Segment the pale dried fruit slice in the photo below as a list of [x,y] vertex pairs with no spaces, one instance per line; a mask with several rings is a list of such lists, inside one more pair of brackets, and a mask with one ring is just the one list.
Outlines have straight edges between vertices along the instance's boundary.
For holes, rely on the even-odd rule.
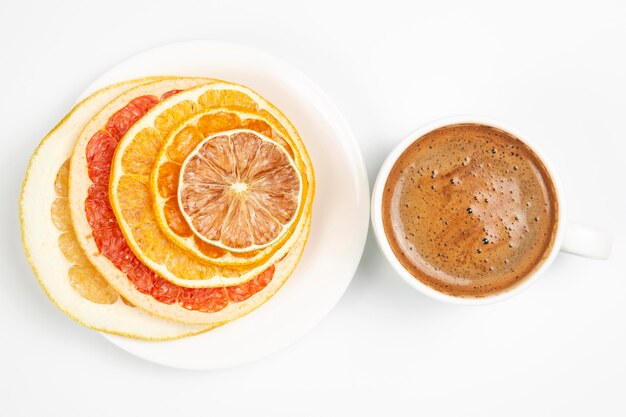
[[159,318],[128,304],[102,277],[89,262],[80,248],[75,238],[69,215],[67,197],[68,166],[66,161],[70,156],[75,141],[86,123],[96,114],[99,109],[125,90],[158,79],[152,77],[113,85],[97,92],[80,103],[43,139],[31,158],[22,189],[20,201],[20,219],[23,243],[29,263],[46,294],[63,312],[81,324],[95,330],[147,340],[160,340],[176,338],[199,333],[214,327],[185,324]]
[[[245,87],[225,82],[217,82],[184,91],[157,105],[129,129],[118,145],[111,169],[110,192],[111,205],[128,244],[143,263],[162,277],[177,285],[201,288],[238,285],[252,279],[287,253],[300,235],[310,214],[314,190],[313,170],[305,148],[293,127],[283,115],[264,99]],[[236,107],[262,115],[264,119],[277,121],[286,140],[292,140],[291,147],[294,151],[294,161],[302,177],[302,200],[293,223],[293,232],[287,240],[278,244],[279,248],[262,264],[244,268],[232,267],[228,265],[217,265],[200,260],[167,239],[159,226],[153,211],[144,209],[153,205],[149,187],[150,174],[165,140],[178,126],[198,114],[208,111],[215,107]]]
[[261,249],[274,243],[287,231],[294,220],[301,200],[301,178],[292,159],[282,146],[262,134],[247,129],[239,129],[215,134],[204,139],[184,160],[179,177],[178,200],[183,216],[194,233],[206,242],[230,251],[239,252]]
[[[205,138],[209,135],[233,129],[249,129],[269,137],[284,147],[291,157],[294,153],[289,143],[280,132],[283,128],[271,118],[265,119],[259,115],[231,108],[216,108],[196,116],[178,126],[165,141],[158,156],[150,178],[150,190],[154,205],[155,215],[161,229],[166,236],[184,250],[202,260],[221,265],[226,265],[234,267],[259,264],[265,261],[281,246],[280,242],[263,249],[244,252],[232,252],[206,242],[194,234],[183,216],[178,203],[178,182],[181,164],[189,153]],[[285,241],[292,235],[295,228],[291,227],[280,241]]]

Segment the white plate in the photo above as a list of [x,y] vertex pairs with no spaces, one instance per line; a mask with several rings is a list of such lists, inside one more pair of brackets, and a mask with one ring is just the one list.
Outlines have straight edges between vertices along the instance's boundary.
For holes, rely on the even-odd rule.
[[84,97],[104,86],[124,80],[151,75],[207,76],[248,85],[281,109],[295,125],[306,145],[314,165],[317,185],[311,233],[303,258],[292,276],[272,299],[245,317],[201,335],[168,342],[147,342],[109,335],[104,336],[119,347],[141,358],[167,366],[192,369],[215,369],[235,366],[267,356],[290,345],[310,330],[335,306],[349,285],[361,257],[367,235],[369,214],[369,189],[367,175],[358,145],[350,129],[335,106],[312,81],[284,62],[262,51],[238,44],[210,41],[193,41],[166,45],[141,53],[122,62],[97,79],[81,96]]

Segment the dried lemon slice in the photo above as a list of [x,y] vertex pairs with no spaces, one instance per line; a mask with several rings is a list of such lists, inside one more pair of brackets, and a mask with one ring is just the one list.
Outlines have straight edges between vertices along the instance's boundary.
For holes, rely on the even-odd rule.
[[282,146],[265,136],[250,130],[241,129],[216,134],[205,139],[189,154],[183,163],[179,177],[178,198],[183,215],[193,232],[204,241],[231,251],[242,252],[264,248],[276,242],[288,229],[294,220],[301,198],[301,178],[292,159]]

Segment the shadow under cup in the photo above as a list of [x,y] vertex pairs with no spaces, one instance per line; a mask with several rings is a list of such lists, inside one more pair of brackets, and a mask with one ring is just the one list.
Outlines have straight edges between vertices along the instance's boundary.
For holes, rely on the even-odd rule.
[[470,122],[457,122],[419,131],[397,147],[385,163],[377,181],[373,203],[373,218],[382,224],[382,231],[375,228],[380,244],[389,259],[391,254],[395,261],[418,287],[427,287],[432,292],[462,300],[497,298],[518,288],[537,272],[556,251],[561,209],[554,179],[544,162],[528,144],[507,131],[489,124]]

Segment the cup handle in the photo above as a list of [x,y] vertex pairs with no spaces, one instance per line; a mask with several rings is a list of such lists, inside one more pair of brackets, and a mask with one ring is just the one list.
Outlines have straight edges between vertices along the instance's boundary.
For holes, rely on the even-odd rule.
[[612,248],[612,238],[609,233],[601,229],[576,223],[568,222],[566,226],[561,250],[565,252],[589,258],[598,259],[608,259]]

